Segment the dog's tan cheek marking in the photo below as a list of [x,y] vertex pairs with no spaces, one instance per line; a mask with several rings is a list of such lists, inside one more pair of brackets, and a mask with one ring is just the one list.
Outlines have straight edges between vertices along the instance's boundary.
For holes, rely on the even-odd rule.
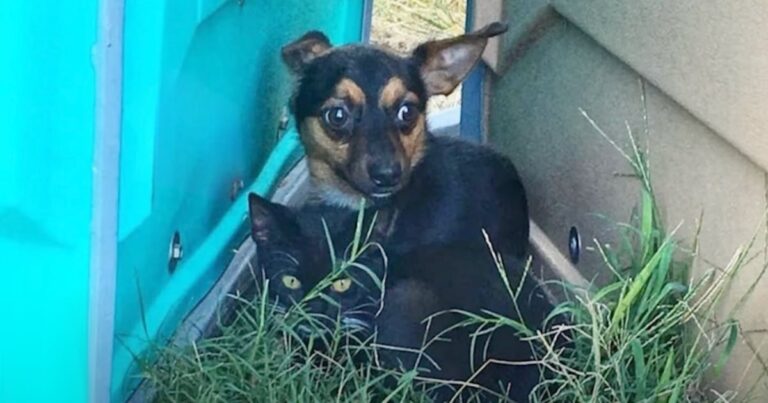
[[383,109],[389,109],[396,105],[393,105],[404,97],[407,91],[407,90],[401,78],[397,77],[391,77],[388,81],[382,88],[379,93],[379,100],[378,105]]
[[348,99],[356,105],[361,106],[365,104],[366,100],[365,94],[359,86],[352,80],[348,78],[344,78],[335,86],[334,93],[334,97],[338,99]]
[[426,147],[426,134],[425,119],[423,114],[420,114],[417,121],[409,132],[401,135],[400,138],[411,168],[413,168],[423,157]]
[[327,161],[335,165],[340,165],[345,164],[349,157],[349,145],[346,143],[339,142],[332,139],[322,126],[318,118],[314,117],[308,117],[302,123],[300,132],[307,156]]
[[325,185],[338,189],[343,192],[347,191],[348,185],[340,178],[337,175],[327,161],[314,157],[307,157],[308,166],[311,174],[317,181]]

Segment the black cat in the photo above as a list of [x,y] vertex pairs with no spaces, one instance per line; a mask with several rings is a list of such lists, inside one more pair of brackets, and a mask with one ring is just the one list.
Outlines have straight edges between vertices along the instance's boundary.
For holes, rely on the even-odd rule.
[[[318,323],[312,324],[329,328],[336,325],[335,320],[342,321],[338,324],[349,330],[370,331],[383,291],[384,264],[382,254],[370,249],[357,258],[357,266],[350,269],[333,265],[334,261],[341,262],[349,252],[346,247],[354,236],[355,218],[350,216],[348,221],[339,227],[345,230],[329,232],[330,239],[344,239],[345,243],[337,242],[333,252],[339,259],[333,258],[324,229],[332,230],[323,223],[325,215],[321,211],[307,210],[296,212],[284,206],[270,202],[254,194],[249,194],[249,214],[251,226],[251,236],[257,247],[255,262],[260,280],[256,288],[267,288],[268,300],[282,312],[300,301],[305,305],[304,310],[314,314]],[[376,272],[366,272],[358,268],[371,266]],[[335,301],[336,305],[327,303],[328,298]]]
[[[418,249],[387,262],[375,244],[370,243],[343,272],[333,269],[330,249],[325,238],[308,235],[302,228],[306,223],[320,219],[318,210],[308,214],[297,214],[252,194],[249,199],[252,230],[261,255],[266,256],[261,268],[277,277],[273,282],[282,287],[273,289],[287,301],[314,290],[320,297],[308,302],[308,310],[325,318],[326,325],[336,324],[363,334],[359,339],[364,340],[368,334],[374,337],[380,362],[384,367],[408,370],[418,368],[421,376],[455,383],[468,380],[488,391],[487,398],[502,395],[515,401],[525,401],[542,376],[538,366],[534,362],[535,352],[511,326],[501,326],[493,332],[474,335],[480,328],[476,325],[459,326],[467,317],[461,311],[473,314],[496,313],[520,322],[532,330],[541,329],[552,307],[533,279],[525,277],[521,261],[504,255],[510,287],[506,287],[488,246],[481,242]],[[350,250],[347,246],[354,233],[355,223],[351,222],[332,234],[335,255],[349,257]],[[370,242],[383,241],[396,224],[383,220],[372,227]],[[444,386],[434,390],[435,399],[442,402],[453,396],[457,387]],[[488,359],[516,362],[516,365],[491,364],[478,371]],[[516,307],[510,292],[517,294]],[[363,234],[368,234],[367,226],[363,225]],[[475,392],[472,387],[463,393]],[[323,284],[328,275],[333,277]],[[382,292],[381,281],[386,284]]]

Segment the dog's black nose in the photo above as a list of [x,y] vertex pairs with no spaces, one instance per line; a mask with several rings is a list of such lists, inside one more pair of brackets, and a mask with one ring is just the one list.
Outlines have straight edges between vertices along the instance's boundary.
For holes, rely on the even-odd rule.
[[368,164],[368,173],[371,180],[377,187],[384,188],[391,188],[396,186],[399,184],[402,174],[402,170],[399,164],[374,164]]

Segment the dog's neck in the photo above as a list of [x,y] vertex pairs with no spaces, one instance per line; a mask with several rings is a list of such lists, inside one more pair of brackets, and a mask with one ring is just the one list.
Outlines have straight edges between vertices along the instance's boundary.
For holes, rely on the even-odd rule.
[[318,180],[313,180],[313,191],[314,195],[329,205],[341,207],[353,210],[357,210],[360,206],[361,200],[365,196],[352,190],[345,189],[341,189],[333,184],[329,184]]

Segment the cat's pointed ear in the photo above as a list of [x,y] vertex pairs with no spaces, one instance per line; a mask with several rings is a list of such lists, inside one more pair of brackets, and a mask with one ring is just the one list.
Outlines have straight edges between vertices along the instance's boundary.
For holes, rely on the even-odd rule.
[[254,193],[250,193],[248,197],[249,211],[249,215],[251,227],[251,236],[255,242],[263,241],[267,241],[274,238],[276,234],[280,231],[279,225],[279,211],[282,206],[275,204],[260,196]]
[[296,40],[284,46],[281,50],[282,59],[287,66],[296,74],[301,74],[305,66],[314,59],[320,55],[328,51],[332,46],[326,35],[319,31],[310,31],[305,34]]
[[506,32],[508,28],[507,24],[499,22],[494,22],[476,31],[456,37],[440,40],[428,41],[418,46],[413,52],[411,58],[419,68],[423,80],[429,95],[448,95],[460,84],[479,60],[487,44],[488,39]]

